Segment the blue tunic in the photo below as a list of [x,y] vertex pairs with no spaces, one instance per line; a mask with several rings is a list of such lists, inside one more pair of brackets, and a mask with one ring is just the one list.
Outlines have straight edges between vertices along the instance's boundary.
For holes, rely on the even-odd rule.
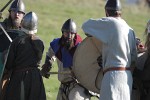
[[70,52],[68,52],[70,51],[65,48],[61,46],[60,46],[59,42],[60,38],[56,38],[58,39],[54,39],[50,44],[50,45],[54,52],[57,58],[63,63],[63,67],[66,68],[67,68],[72,66],[73,58]]

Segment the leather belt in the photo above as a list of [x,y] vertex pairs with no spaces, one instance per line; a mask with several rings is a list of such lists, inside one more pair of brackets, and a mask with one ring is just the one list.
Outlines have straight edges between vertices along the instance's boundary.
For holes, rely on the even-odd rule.
[[131,70],[131,68],[129,67],[112,67],[105,69],[103,72],[104,74],[109,71],[120,71]]
[[25,67],[27,68],[22,68],[14,69],[13,72],[20,72],[27,71],[31,70],[38,69],[37,67]]

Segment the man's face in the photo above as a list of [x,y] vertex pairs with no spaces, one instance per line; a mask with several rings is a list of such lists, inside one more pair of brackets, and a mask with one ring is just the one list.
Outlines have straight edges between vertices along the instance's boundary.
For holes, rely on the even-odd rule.
[[23,20],[24,15],[25,14],[19,11],[15,11],[11,10],[10,13],[10,14],[14,27],[19,28],[22,18]]
[[65,43],[64,43],[67,48],[69,48],[73,46],[74,45],[74,41],[75,33],[67,32],[63,32],[63,36],[64,40]]

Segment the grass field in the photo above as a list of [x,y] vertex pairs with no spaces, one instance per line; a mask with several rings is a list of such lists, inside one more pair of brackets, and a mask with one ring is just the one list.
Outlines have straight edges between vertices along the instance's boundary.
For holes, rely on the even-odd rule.
[[[81,38],[85,38],[85,36],[82,30],[81,31],[81,26],[83,22],[90,18],[100,18],[105,16],[104,9],[104,1],[106,0],[24,0],[26,7],[26,12],[33,11],[38,15],[39,21],[38,30],[38,34],[44,42],[45,44],[45,49],[42,61],[43,64],[45,58],[45,54],[49,46],[49,42],[53,40],[54,38],[59,37],[61,36],[61,32],[60,30],[64,21],[68,19],[69,18],[73,18],[76,23],[78,27],[78,33],[83,37]],[[140,38],[144,41],[143,37],[143,33],[145,28],[146,22],[150,19],[150,15],[149,13],[150,9],[146,8],[145,5],[135,6],[131,6],[123,4],[122,5],[122,18],[125,19],[128,24],[135,30],[136,36]],[[56,99],[59,83],[57,79],[57,75],[50,75],[52,76],[48,79],[43,78],[46,90],[47,100],[56,100]],[[0,7],[1,9],[8,0],[1,0],[0,3]],[[3,14],[4,16],[3,15],[4,19],[6,17],[8,12],[7,13],[8,8],[7,7]],[[53,66],[52,71],[57,71],[57,67],[56,62]],[[92,100],[96,100],[96,98],[92,98]]]

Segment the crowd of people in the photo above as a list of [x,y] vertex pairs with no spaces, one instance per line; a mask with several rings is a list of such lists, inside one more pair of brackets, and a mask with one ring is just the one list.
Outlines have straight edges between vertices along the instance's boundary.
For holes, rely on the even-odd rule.
[[[2,78],[0,81],[0,100],[46,100],[46,94],[44,85],[43,81],[43,77],[49,79],[51,73],[50,72],[54,61],[57,61],[58,69],[58,79],[60,82],[60,86],[58,91],[57,100],[90,100],[93,95],[86,87],[79,82],[75,74],[72,69],[73,65],[73,58],[76,50],[78,46],[82,43],[82,39],[77,30],[77,26],[75,22],[72,18],[68,18],[62,25],[61,32],[62,33],[61,37],[56,38],[50,41],[49,49],[46,53],[45,61],[41,68],[39,68],[42,60],[44,48],[44,44],[42,40],[37,36],[38,30],[38,17],[35,12],[31,11],[25,14],[25,6],[22,0],[15,0],[11,5],[9,9],[9,17],[2,22],[0,22],[1,27],[0,32],[0,41],[2,41],[0,45],[0,63],[1,67],[4,67],[4,71],[0,74],[3,74]],[[94,37],[102,42],[102,56],[102,60],[103,76],[102,83],[100,87],[100,95],[99,100],[150,100],[150,85],[149,64],[150,34],[150,20],[146,25],[145,33],[146,39],[145,47],[141,42],[140,39],[136,37],[136,35],[134,31],[126,22],[121,16],[122,15],[121,11],[122,9],[121,4],[119,0],[107,0],[105,7],[105,11],[106,17],[95,19],[90,18],[82,24],[83,31],[87,37]],[[140,83],[139,87],[140,97],[139,99],[132,98],[132,93],[135,82]],[[139,64],[139,59],[142,59],[143,64]],[[11,41],[7,38],[5,38],[9,36],[13,40]],[[135,78],[138,81],[134,81]]]

